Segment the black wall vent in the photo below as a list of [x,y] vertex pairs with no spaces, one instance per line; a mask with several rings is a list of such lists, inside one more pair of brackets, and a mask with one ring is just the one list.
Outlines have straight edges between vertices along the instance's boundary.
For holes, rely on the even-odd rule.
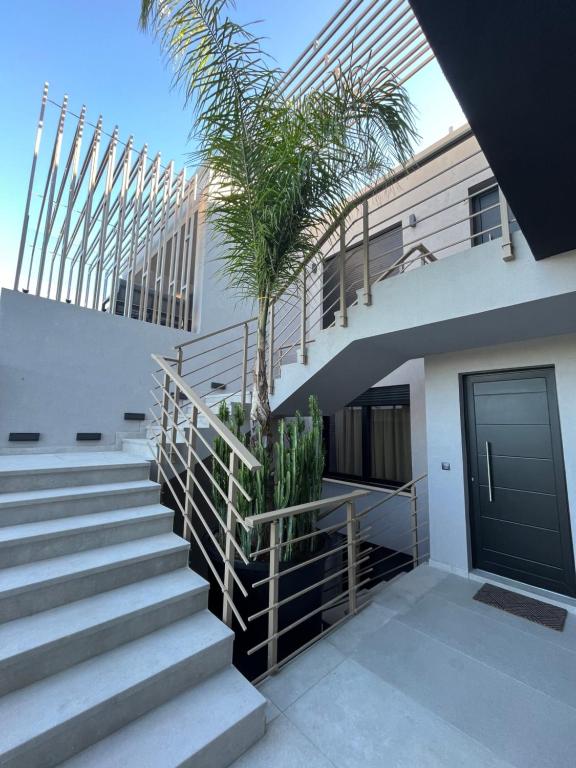
[[102,432],[80,432],[76,434],[76,441],[97,441],[101,440],[102,436]]
[[144,421],[146,417],[145,413],[133,412],[125,412],[124,415],[124,420],[131,421]]
[[39,441],[40,433],[36,432],[9,432],[9,442]]
[[215,382],[211,382],[211,389],[214,390],[225,390],[226,388],[226,384],[224,383]]
[[401,405],[410,405],[410,392],[409,385],[398,385],[386,387],[374,387],[369,389],[347,405],[353,407],[370,406]]

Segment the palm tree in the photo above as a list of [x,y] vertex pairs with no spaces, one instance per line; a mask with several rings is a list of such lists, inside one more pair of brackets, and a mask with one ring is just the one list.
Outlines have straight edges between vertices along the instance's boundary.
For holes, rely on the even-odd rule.
[[399,163],[407,161],[415,134],[411,105],[407,96],[388,72],[366,74],[370,67],[348,72],[335,71],[331,89],[313,90],[295,97],[286,97],[281,86],[282,73],[261,49],[261,39],[226,15],[232,0],[141,0],[141,27],[154,31],[174,68],[174,82],[183,89],[186,101],[193,109],[195,125],[192,135],[197,143],[196,162],[210,169],[218,183],[209,201],[208,214],[226,247],[222,269],[235,291],[258,302],[257,341],[251,419],[267,439],[270,433],[270,408],[266,352],[268,315],[273,298],[281,295],[293,283],[304,266],[315,254],[318,229],[337,220],[354,196]]

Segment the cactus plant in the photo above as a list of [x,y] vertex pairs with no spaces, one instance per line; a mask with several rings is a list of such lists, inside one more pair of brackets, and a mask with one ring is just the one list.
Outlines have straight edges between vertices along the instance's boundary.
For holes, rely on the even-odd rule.
[[[244,466],[240,467],[239,481],[251,498],[250,503],[239,493],[237,501],[238,512],[244,517],[259,514],[266,511],[266,480],[272,472],[273,482],[273,508],[280,509],[317,500],[322,495],[322,478],[324,466],[323,430],[322,415],[315,397],[311,396],[309,400],[310,425],[308,429],[300,412],[288,421],[282,419],[278,425],[278,433],[273,448],[273,467],[270,466],[269,454],[264,443],[261,431],[257,430],[250,443],[251,451],[263,466],[256,472],[251,474]],[[317,513],[313,511],[285,519],[282,523],[280,531],[281,541],[287,543],[281,550],[281,560],[303,558],[317,548],[318,537],[311,537],[298,542],[293,540],[313,532],[317,523]],[[244,432],[245,413],[240,404],[233,404],[231,410],[224,400],[220,405],[218,415],[221,420],[243,444],[248,444],[249,437]],[[239,543],[246,554],[267,546],[267,527],[256,526],[250,531],[239,528]],[[217,435],[213,443],[215,453],[224,465],[228,466],[230,450],[224,440]],[[218,487],[225,492],[227,485],[227,474],[216,459],[213,463],[213,474]],[[213,486],[212,501],[219,514],[225,519],[226,513],[226,502],[217,487]]]

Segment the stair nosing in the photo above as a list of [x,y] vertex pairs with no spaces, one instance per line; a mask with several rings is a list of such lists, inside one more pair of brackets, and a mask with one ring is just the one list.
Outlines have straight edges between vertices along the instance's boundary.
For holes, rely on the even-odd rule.
[[[6,746],[0,741],[0,756],[20,753],[24,755],[28,745],[35,745],[38,739],[81,717],[90,717],[109,701],[116,701],[130,694],[136,694],[144,686],[149,685],[180,665],[209,649],[232,643],[234,633],[207,610],[203,609],[197,613],[154,631],[145,636],[86,660],[54,675],[35,682],[30,685],[7,694],[0,701],[0,717],[4,708],[14,706],[21,712],[27,711],[30,716],[30,702],[49,692],[53,701],[69,705],[69,711],[63,714],[63,707],[56,708],[62,719],[55,721],[29,716],[25,719],[27,723],[41,724],[34,733],[19,733],[19,740],[14,740]],[[123,658],[135,653],[141,658],[143,650],[153,656],[155,644],[162,644],[163,636],[172,632],[178,634],[178,630],[185,624],[206,622],[213,637],[194,648],[191,642],[183,651],[186,655],[164,661],[159,658],[155,667],[150,666],[134,675],[133,679],[124,679],[110,674],[112,667],[134,670],[134,665],[123,663]],[[55,696],[62,685],[68,691],[81,688],[87,694],[74,711],[69,699],[62,699]],[[105,692],[85,685],[90,679],[111,680],[114,690]],[[189,638],[195,638],[197,633],[189,630]],[[13,733],[7,726],[4,732]],[[51,712],[45,706],[42,712]]]
[[[0,493],[0,509],[21,506],[25,506],[62,501],[66,499],[77,499],[116,494],[125,494],[131,492],[160,489],[160,484],[150,480],[134,480],[117,483],[103,483],[101,488],[99,484],[91,485],[74,486],[43,489],[36,489],[29,491],[19,491]],[[7,496],[13,496],[27,494],[30,498],[12,499],[6,499]]]
[[72,557],[81,558],[95,552],[103,553],[115,547],[121,549],[155,539],[172,537],[173,543],[145,553],[141,553],[127,558],[121,558],[91,567],[77,570],[38,580],[29,580],[24,584],[13,587],[3,588],[0,581],[0,600],[16,596],[41,587],[48,587],[63,581],[72,580],[99,573],[104,571],[155,558],[163,555],[187,550],[190,546],[188,542],[172,532],[132,541],[119,543],[104,547],[93,548],[79,553],[68,554],[31,563],[11,567],[0,570],[0,573],[13,570],[31,568],[35,565],[43,564],[43,566],[55,560],[69,561]]
[[[26,656],[56,647],[62,640],[77,639],[95,634],[132,617],[166,606],[183,599],[187,599],[209,590],[209,584],[191,569],[183,568],[167,574],[154,575],[142,581],[120,586],[114,589],[51,608],[46,611],[14,619],[0,626],[0,667],[14,664]],[[201,583],[191,582],[173,589],[170,594],[122,612],[118,610],[103,617],[93,618],[94,614],[90,612],[90,603],[101,602],[109,602],[121,592],[125,594],[135,591],[144,585],[174,574],[192,574],[201,579]],[[55,615],[63,617],[55,622],[65,624],[66,614],[73,610],[83,613],[84,606],[87,623],[75,627],[70,634],[69,623],[60,633],[45,631],[44,637],[38,639],[38,625],[42,626],[46,621],[46,614],[52,614],[48,617],[53,620]],[[17,631],[23,631],[28,639],[33,638],[28,646],[6,653],[6,629],[14,630],[14,624],[18,624]]]
[[[51,539],[60,537],[71,536],[133,524],[143,521],[151,521],[173,516],[174,511],[159,504],[152,504],[105,511],[36,521],[4,526],[0,526],[0,549],[31,543],[38,539]],[[23,532],[19,538],[2,539],[2,534],[11,530]],[[27,533],[26,528],[42,528],[42,525],[51,530],[39,530],[34,533]],[[111,514],[117,514],[119,519],[97,520]],[[141,510],[141,517],[131,516],[127,514],[136,510]],[[64,525],[64,523],[74,523],[75,520],[77,525]],[[56,527],[59,522],[62,528]],[[144,511],[150,508],[149,513]]]

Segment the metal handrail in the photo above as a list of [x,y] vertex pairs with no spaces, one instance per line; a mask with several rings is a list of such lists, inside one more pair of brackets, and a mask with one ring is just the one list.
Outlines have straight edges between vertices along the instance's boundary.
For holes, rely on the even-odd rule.
[[180,391],[184,393],[190,402],[206,419],[215,432],[223,438],[232,451],[243,463],[249,470],[254,471],[261,468],[261,464],[211,410],[204,401],[170,365],[159,355],[152,355],[152,359],[156,362],[170,380],[174,381]]

